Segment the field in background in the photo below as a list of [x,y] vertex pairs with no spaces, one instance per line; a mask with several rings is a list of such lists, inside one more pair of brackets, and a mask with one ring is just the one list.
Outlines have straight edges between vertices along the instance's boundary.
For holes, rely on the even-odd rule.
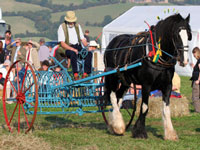
[[[85,26],[86,21],[87,22],[94,24],[92,23],[100,23],[104,20],[104,16],[109,15],[114,19],[124,12],[126,11],[133,6],[133,3],[130,3],[126,4],[117,4],[102,6],[87,8],[89,9],[76,10],[77,18],[78,16],[78,23],[82,24],[83,33],[85,29],[89,29],[90,31],[90,36],[94,37],[96,36],[97,37],[101,32],[103,27]],[[33,21],[23,17],[11,17],[13,16],[5,17],[3,15],[3,18],[7,23],[11,25],[12,32],[15,34],[21,33],[25,33],[27,31],[36,33],[38,32],[36,29]],[[49,9],[47,8],[41,7],[37,5],[16,2],[13,0],[6,1],[2,0],[0,0],[0,8],[1,6],[3,12],[7,11],[8,12],[29,11],[29,10],[34,12],[36,11]],[[68,1],[54,0],[51,2],[54,4],[63,4],[68,5],[73,2],[75,6],[75,4],[81,4],[83,0],[72,0]],[[64,12],[54,13],[51,14],[51,21],[54,22],[59,21],[61,16],[65,14],[65,10]],[[39,37],[35,39],[39,39],[41,37]],[[26,38],[22,40],[26,40],[28,38]],[[22,10],[22,6],[23,4],[23,8]]]
[[37,33],[38,32],[35,27],[35,23],[31,20],[20,16],[14,16],[12,17],[6,17],[4,18],[7,23],[11,25],[12,32],[13,34],[26,33],[26,31],[31,31],[35,33]]
[[45,10],[49,10],[48,8],[42,7],[38,5],[31,4],[19,2],[17,2],[13,0],[0,0],[0,7],[4,13],[5,11],[7,12],[11,12],[26,11],[34,11]]

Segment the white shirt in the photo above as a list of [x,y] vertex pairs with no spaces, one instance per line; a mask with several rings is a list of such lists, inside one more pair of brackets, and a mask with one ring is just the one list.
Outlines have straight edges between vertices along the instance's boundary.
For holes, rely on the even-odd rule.
[[16,49],[16,50],[13,62],[15,62],[17,58],[17,55],[19,54],[17,54],[21,46],[18,46]]
[[[6,78],[7,72],[6,68],[2,65],[4,64],[0,65],[0,72],[2,73],[2,77],[5,78]],[[10,81],[13,81],[14,77],[12,71],[10,73]],[[7,82],[7,84],[10,84],[10,82]]]
[[[68,29],[69,39],[69,44],[70,44],[74,45],[79,43],[80,45],[81,43],[78,42],[78,39],[77,34],[75,28],[75,26],[71,28],[67,25]],[[58,35],[58,42],[62,42],[61,41],[65,42],[65,35],[64,31],[62,27],[62,24],[61,24],[58,29],[58,33],[57,31]],[[80,38],[81,40],[85,38],[82,31],[81,27],[79,24],[79,28]]]

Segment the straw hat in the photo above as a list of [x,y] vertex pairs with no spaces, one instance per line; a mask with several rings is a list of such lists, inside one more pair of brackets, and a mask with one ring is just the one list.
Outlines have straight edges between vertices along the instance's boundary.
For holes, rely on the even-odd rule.
[[99,48],[100,47],[98,43],[97,45],[97,42],[94,40],[93,40],[89,42],[89,46],[91,46]]
[[75,16],[75,12],[73,11],[67,11],[66,13],[65,20],[68,22],[76,22],[77,21],[77,17]]

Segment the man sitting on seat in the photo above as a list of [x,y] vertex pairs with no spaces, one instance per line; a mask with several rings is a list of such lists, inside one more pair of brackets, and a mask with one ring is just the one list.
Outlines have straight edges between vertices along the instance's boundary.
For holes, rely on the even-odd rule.
[[[79,76],[78,78],[77,60],[78,52],[82,50],[82,43],[85,48],[87,46],[87,42],[86,39],[85,39],[80,25],[76,23],[77,19],[77,18],[74,11],[67,11],[66,14],[64,23],[61,24],[58,29],[58,42],[60,42],[60,47],[58,50],[59,53],[63,53],[71,60],[72,70],[74,74],[74,79],[77,80],[78,80]],[[83,59],[85,59],[84,66],[84,76],[91,73],[91,69],[92,53],[88,51],[88,55]]]

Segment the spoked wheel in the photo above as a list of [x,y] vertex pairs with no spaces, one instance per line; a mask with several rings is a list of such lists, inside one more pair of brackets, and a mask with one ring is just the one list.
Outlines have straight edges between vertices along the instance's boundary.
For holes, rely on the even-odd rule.
[[[130,101],[131,103],[131,105],[122,105],[121,109],[120,110],[121,113],[125,122],[126,127],[126,131],[129,128],[132,122],[135,115],[136,107],[136,102],[137,96],[134,97],[136,98],[132,101]],[[104,101],[106,100],[102,100],[102,104],[103,103],[102,105],[104,106],[101,106],[102,114],[104,120],[107,125],[108,125],[108,115],[109,111],[112,111],[112,105],[109,106],[108,104],[104,104],[107,102],[103,102]],[[134,91],[136,94],[136,88],[134,85]],[[103,79],[102,77],[102,81],[103,83]]]
[[[27,62],[23,62],[19,60],[14,63],[10,68],[6,76],[3,92],[3,109],[6,123],[10,132],[16,131],[20,132],[21,131],[25,131],[26,134],[32,127],[36,117],[38,102],[38,87],[36,77],[33,69],[31,65]],[[32,115],[27,115],[27,114],[31,114]]]

